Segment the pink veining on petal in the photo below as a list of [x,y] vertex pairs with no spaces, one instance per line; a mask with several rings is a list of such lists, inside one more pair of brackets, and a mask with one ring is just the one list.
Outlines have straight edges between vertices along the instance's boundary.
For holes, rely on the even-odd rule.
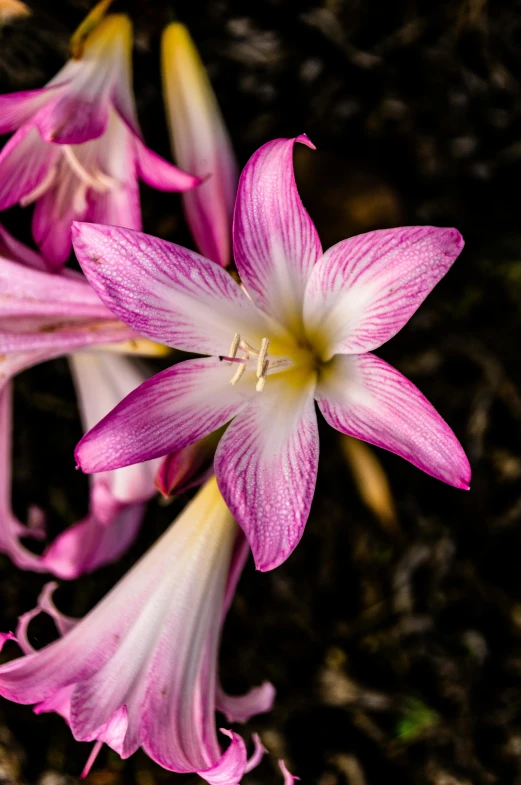
[[[197,772],[212,785],[237,785],[247,769],[259,761],[261,745],[256,741],[254,754],[248,762],[245,744],[237,734],[224,730],[232,742],[222,753],[215,729],[215,693],[218,646],[223,619],[222,606],[237,528],[218,491],[212,479],[185,509],[179,518],[128,574],[83,620],[71,623],[62,638],[38,651],[27,646],[27,655],[0,666],[0,694],[22,704],[37,704],[35,711],[57,711],[67,720],[76,740],[104,742],[126,759],[140,746],[161,766],[176,772]],[[40,601],[38,609],[54,614],[53,608]],[[22,641],[26,639],[25,628],[20,630]],[[25,615],[24,626],[34,614]]]
[[309,513],[315,485],[319,450],[318,431],[313,396],[313,379],[296,379],[299,372],[295,371],[290,383],[276,375],[271,376],[265,389],[233,421],[220,441],[215,458],[216,477],[223,497],[246,535],[251,546],[257,568],[264,571],[275,568],[286,559],[299,542]]
[[306,284],[315,264],[322,254],[321,244],[314,225],[302,203],[296,186],[293,168],[293,148],[296,141],[313,148],[307,136],[302,135],[294,139],[277,139],[264,145],[250,159],[243,170],[239,183],[233,223],[233,235],[234,257],[242,280],[256,304],[287,327],[299,330],[302,325],[302,305]]
[[83,471],[89,473],[109,470],[163,456],[180,449],[218,429],[243,409],[249,397],[255,394],[255,389],[238,385],[231,389],[229,368],[216,357],[184,361],[161,372],[132,392],[106,417],[81,440],[76,449],[75,456]]
[[142,335],[179,349],[202,354],[224,355],[228,352],[235,333],[239,331],[248,341],[258,344],[266,331],[266,320],[229,274],[214,263],[187,249],[141,233],[121,228],[90,224],[73,224],[73,242],[78,260],[89,281],[103,302],[120,318]]
[[375,231],[342,241],[328,250],[314,269],[306,289],[304,311],[307,334],[311,340],[317,342],[324,360],[328,360],[336,353],[357,354],[375,349],[393,337],[407,322],[433,288],[448,271],[463,248],[463,239],[457,230],[423,226],[417,226]]
[[394,368],[373,354],[351,356],[338,355],[333,361],[327,374],[317,385],[316,399],[324,417],[331,426],[342,432],[376,445],[399,455],[432,476],[458,488],[468,489],[471,475],[470,466],[463,450],[452,430],[415,386]]

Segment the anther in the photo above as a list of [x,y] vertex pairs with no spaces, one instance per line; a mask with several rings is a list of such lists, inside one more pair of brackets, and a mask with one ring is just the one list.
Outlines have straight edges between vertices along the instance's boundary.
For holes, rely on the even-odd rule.
[[269,361],[265,360],[263,365],[262,374],[258,379],[256,386],[256,392],[262,392],[264,388],[266,381],[266,376],[269,366]]
[[239,348],[240,340],[240,334],[236,333],[233,340],[230,348],[229,355],[232,359],[236,356],[238,348]]
[[270,342],[268,338],[263,338],[261,344],[260,352],[259,353],[257,363],[257,370],[256,372],[258,380],[265,374],[265,370],[266,358],[268,351],[269,344]]

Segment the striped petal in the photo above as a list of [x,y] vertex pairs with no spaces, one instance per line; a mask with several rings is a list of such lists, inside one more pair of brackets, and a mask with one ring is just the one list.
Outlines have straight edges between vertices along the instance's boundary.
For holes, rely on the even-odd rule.
[[248,538],[257,568],[263,571],[272,569],[282,563],[298,544],[308,517],[315,486],[319,449],[318,431],[313,397],[314,381],[297,370],[269,376],[265,389],[252,400],[244,411],[237,416],[227,429],[218,446],[214,464],[219,487],[226,502]]
[[179,363],[148,380],[126,398],[80,441],[75,454],[78,463],[85,473],[105,471],[163,456],[200,439],[223,425],[236,415],[256,393],[253,385],[230,386],[230,367],[216,358],[203,358]]
[[226,355],[237,331],[253,345],[260,345],[263,336],[268,334],[265,319],[230,275],[217,265],[187,249],[141,233],[116,227],[90,224],[73,224],[73,242],[77,257],[88,279],[103,302],[120,318],[143,335],[164,344],[191,352],[203,354]]
[[466,455],[453,432],[432,406],[416,387],[393,367],[373,354],[347,356],[337,354],[317,385],[316,400],[327,422],[335,429],[383,448],[399,455],[432,476],[456,487],[467,489],[470,483],[471,471]]
[[222,754],[215,728],[215,692],[219,638],[223,619],[223,601],[237,528],[212,479],[155,545],[85,618],[63,630],[63,637],[36,652],[26,645],[24,624],[16,631],[26,655],[0,667],[0,694],[21,704],[37,703],[35,711],[58,711],[70,725],[75,739],[85,741],[99,740],[109,744],[123,758],[127,758],[141,746],[152,759],[169,770],[184,773],[199,772],[211,785],[237,785],[250,764],[243,741],[226,730],[233,743]]
[[293,168],[293,149],[295,140],[312,148],[312,144],[304,134],[294,139],[278,139],[264,145],[250,159],[243,170],[239,184],[234,216],[233,235],[234,256],[242,281],[256,304],[291,330],[299,332],[302,326],[302,306],[305,288],[313,267],[322,254],[321,244],[314,225],[302,203],[296,186]]
[[313,270],[305,293],[304,316],[308,338],[326,362],[336,353],[357,354],[377,348],[394,336],[408,321],[429,293],[450,268],[462,249],[464,241],[457,230],[420,226],[374,231],[342,241],[328,250]]

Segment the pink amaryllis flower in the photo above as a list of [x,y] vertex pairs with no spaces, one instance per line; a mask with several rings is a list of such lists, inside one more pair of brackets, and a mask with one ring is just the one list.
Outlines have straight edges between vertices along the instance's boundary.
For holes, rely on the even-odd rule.
[[[114,351],[145,351],[142,341],[132,330],[114,318],[97,297],[83,276],[71,271],[59,276],[45,272],[42,258],[14,239],[0,226],[0,550],[8,555],[21,568],[53,573],[64,578],[72,578],[116,559],[124,552],[136,535],[144,514],[144,503],[155,494],[154,478],[158,463],[154,461],[95,476],[91,482],[90,505],[87,517],[65,531],[39,556],[26,549],[20,540],[27,537],[44,538],[41,516],[30,516],[36,525],[24,526],[14,515],[11,508],[10,477],[12,412],[10,379],[23,370],[53,357],[69,355],[76,383],[84,429],[90,429],[123,398],[148,377],[130,358],[117,355]],[[91,351],[101,343],[100,351]]]
[[[80,622],[58,617],[63,637],[38,651],[31,650],[25,634],[27,616],[17,631],[17,638],[27,655],[0,666],[0,694],[16,703],[35,704],[35,712],[57,711],[66,719],[76,740],[105,743],[126,759],[140,747],[157,763],[174,772],[195,772],[214,785],[235,785],[260,756],[260,752],[248,763],[244,741],[236,732],[224,731],[232,740],[223,754],[215,730],[215,711],[222,711],[229,722],[246,721],[251,715],[270,710],[274,696],[273,686],[267,682],[242,697],[226,695],[217,683],[217,657],[222,625],[247,553],[244,539],[220,495],[213,477],[160,539],[99,604]],[[53,612],[47,596],[44,610]]]
[[[375,231],[345,240],[323,253],[317,232],[299,197],[292,167],[293,140],[278,139],[262,146],[248,162],[240,178],[233,225],[234,253],[242,288],[226,271],[191,251],[136,232],[107,226],[76,224],[73,231],[76,254],[93,287],[115,314],[142,334],[185,351],[212,356],[181,362],[144,383],[82,439],[75,455],[84,472],[103,471],[176,451],[231,421],[218,445],[214,465],[220,491],[250,541],[257,567],[263,571],[277,566],[292,552],[302,535],[314,492],[319,450],[315,401],[328,423],[338,430],[390,450],[435,477],[459,488],[469,487],[470,467],[456,436],[418,389],[391,366],[371,353],[401,329],[459,255],[464,241],[455,229],[412,227]],[[311,146],[306,136],[296,140]]]
[[0,133],[16,132],[0,153],[0,211],[17,204],[26,205],[36,201],[32,227],[34,237],[51,266],[59,267],[66,262],[71,250],[70,228],[73,219],[100,222],[141,229],[141,218],[138,177],[159,190],[183,191],[193,188],[200,180],[170,164],[145,146],[139,128],[131,84],[131,62],[132,30],[130,21],[125,15],[113,14],[101,20],[83,42],[81,57],[70,60],[44,88],[0,96]]
[[198,248],[204,256],[224,266],[228,265],[231,260],[231,228],[238,178],[238,168],[229,136],[218,103],[207,74],[198,52],[186,27],[178,22],[173,22],[165,28],[162,37],[162,74],[164,98],[175,161],[185,169],[203,178],[210,174],[202,185],[182,194],[187,219]]

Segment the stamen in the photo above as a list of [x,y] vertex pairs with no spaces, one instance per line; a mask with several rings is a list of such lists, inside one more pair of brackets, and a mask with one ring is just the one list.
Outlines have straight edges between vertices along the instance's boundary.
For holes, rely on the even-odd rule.
[[24,207],[34,202],[42,196],[53,184],[55,180],[57,169],[56,165],[49,169],[47,174],[41,182],[30,192],[20,199],[20,205]]
[[97,167],[94,174],[89,173],[78,159],[70,145],[61,145],[61,148],[69,164],[75,173],[82,181],[95,190],[99,192],[103,192],[115,188],[117,184],[116,180],[105,174]]
[[240,380],[246,369],[246,363],[240,365],[230,382],[232,386],[234,385]]
[[288,367],[292,365],[292,364],[291,360],[287,359],[277,359],[279,360],[269,361],[269,369],[284,367]]
[[262,374],[258,379],[256,386],[256,392],[262,392],[264,388],[266,381],[266,375],[270,364],[268,360],[265,360],[263,365]]
[[258,357],[257,366],[257,370],[256,372],[259,379],[263,376],[265,363],[266,358],[270,341],[268,338],[263,338],[261,344],[261,348]]
[[231,358],[235,358],[240,342],[240,334],[236,333],[233,340],[230,348],[229,355]]
[[254,356],[258,356],[259,352],[246,341],[241,339],[240,344],[240,348],[244,351]]

